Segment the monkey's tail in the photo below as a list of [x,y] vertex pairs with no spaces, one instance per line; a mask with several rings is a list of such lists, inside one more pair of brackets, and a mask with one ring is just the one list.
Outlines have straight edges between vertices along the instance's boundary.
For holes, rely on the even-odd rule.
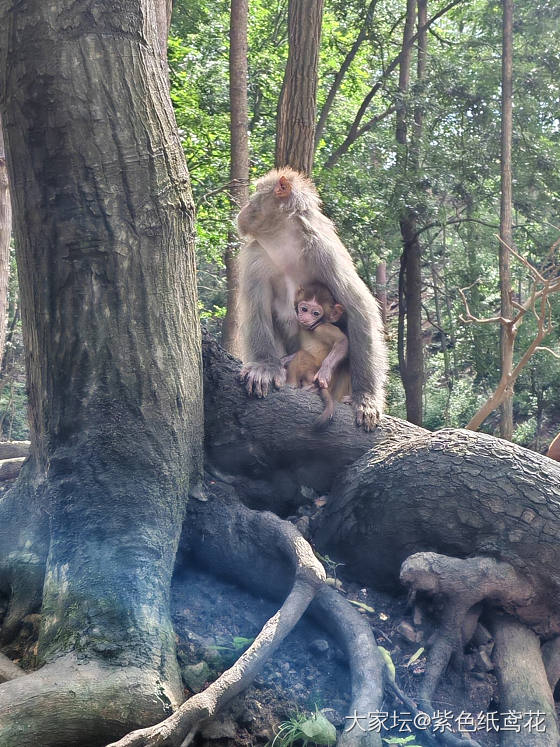
[[323,412],[316,420],[314,424],[314,430],[320,430],[326,428],[332,420],[334,413],[334,400],[330,391],[326,388],[319,388],[319,394],[325,406]]

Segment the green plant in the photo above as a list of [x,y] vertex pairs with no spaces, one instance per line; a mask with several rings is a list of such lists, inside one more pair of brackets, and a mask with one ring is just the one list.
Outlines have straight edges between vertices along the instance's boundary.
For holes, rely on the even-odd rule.
[[310,716],[304,713],[297,713],[279,725],[278,731],[270,747],[291,747],[301,742],[301,747],[307,747],[307,745],[334,745],[336,741],[336,731],[334,727],[318,709]]

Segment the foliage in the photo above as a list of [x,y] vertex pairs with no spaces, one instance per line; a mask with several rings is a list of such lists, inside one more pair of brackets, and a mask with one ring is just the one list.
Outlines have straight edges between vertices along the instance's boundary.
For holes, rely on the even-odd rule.
[[[458,289],[468,287],[472,313],[481,317],[495,315],[499,302],[497,262],[499,210],[501,4],[496,0],[476,0],[460,3],[436,21],[430,29],[426,78],[419,86],[413,72],[407,102],[410,128],[414,109],[422,107],[424,124],[417,167],[407,158],[397,160],[394,113],[382,115],[397,102],[397,71],[386,73],[402,42],[405,0],[379,0],[366,24],[367,2],[334,0],[325,7],[320,63],[319,110],[324,104],[334,78],[362,28],[366,34],[337,92],[317,148],[314,173],[328,214],[334,220],[365,282],[374,292],[376,265],[385,259],[388,269],[389,326],[392,372],[388,390],[389,412],[403,416],[403,397],[396,364],[396,291],[402,247],[398,219],[402,205],[414,207],[423,251],[423,325],[426,348],[424,411],[426,427],[463,426],[499,378],[499,330],[489,325],[464,325]],[[176,1],[169,55],[173,99],[186,150],[198,209],[198,250],[201,315],[217,328],[225,306],[223,254],[231,224],[231,209],[224,191],[229,167],[229,136],[227,46],[229,3]],[[514,238],[518,250],[538,266],[547,266],[549,247],[558,237],[560,205],[560,123],[558,116],[560,57],[557,44],[558,8],[547,0],[516,5],[514,51]],[[287,52],[287,0],[250,2],[249,39],[249,81],[251,172],[256,176],[273,165],[276,109]],[[519,430],[515,438],[542,450],[550,434],[549,420],[558,420],[554,405],[560,394],[559,361],[540,352],[517,383],[514,403],[516,423],[535,422]],[[326,162],[343,143],[361,105],[373,86],[378,86],[360,124],[380,116],[331,166]],[[514,293],[525,296],[529,281],[522,266],[514,265]],[[517,349],[522,350],[532,331],[528,326],[520,331]],[[433,0],[428,5],[429,16],[444,5]],[[546,344],[558,348],[557,330]],[[492,418],[483,428],[492,432],[498,421]],[[555,299],[553,313],[558,318],[560,299]]]
[[280,724],[276,735],[270,747],[290,747],[299,743],[303,747],[310,745],[334,745],[336,741],[336,731],[334,727],[318,709],[310,716],[299,712]]

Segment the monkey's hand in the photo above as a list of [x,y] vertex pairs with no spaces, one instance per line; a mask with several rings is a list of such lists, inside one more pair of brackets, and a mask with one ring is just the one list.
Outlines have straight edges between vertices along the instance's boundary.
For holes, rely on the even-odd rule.
[[333,367],[326,363],[326,358],[314,378],[314,382],[316,382],[320,389],[324,389],[328,388],[330,382],[332,377],[333,371]]
[[353,396],[353,402],[356,418],[356,424],[363,427],[365,431],[372,431],[377,425],[382,413],[382,404],[378,402],[373,395],[362,393]]
[[280,361],[276,362],[250,363],[244,365],[240,374],[240,379],[245,383],[245,387],[249,395],[261,398],[266,397],[269,392],[271,385],[276,388],[281,388],[286,383],[286,370]]

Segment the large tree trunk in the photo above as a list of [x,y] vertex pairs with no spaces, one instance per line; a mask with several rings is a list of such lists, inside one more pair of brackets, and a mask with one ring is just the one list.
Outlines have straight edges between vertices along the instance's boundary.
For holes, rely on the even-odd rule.
[[136,725],[162,717],[183,698],[169,613],[169,586],[190,480],[200,472],[202,431],[200,349],[194,279],[193,212],[187,172],[160,61],[153,3],[143,0],[129,4],[126,15],[113,2],[98,2],[96,13],[69,0],[55,4],[2,4],[2,106],[13,200],[24,335],[28,356],[30,413],[40,461],[48,467],[40,507],[50,520],[39,651],[46,668],[0,688],[0,742],[50,745],[97,744]]
[[319,52],[323,7],[323,0],[290,0],[288,13],[289,53],[277,113],[276,167],[288,166],[309,175],[313,168]]
[[[248,132],[248,94],[247,90],[248,70],[247,45],[248,0],[232,0],[230,15],[230,45],[229,60],[230,82],[230,134],[231,140],[230,197],[232,208],[232,221],[249,199],[249,155]],[[233,355],[241,357],[239,278],[238,256],[239,238],[232,229],[228,234],[228,243],[225,254],[226,279],[227,283],[227,309],[222,329],[222,345]]]
[[[512,142],[512,103],[513,89],[512,85],[513,29],[513,0],[503,0],[503,38],[502,61],[501,158],[501,194],[499,264],[501,304],[501,316],[511,320],[513,313],[511,294],[511,277],[510,254],[507,247],[513,247],[512,224],[512,177],[511,164]],[[513,350],[512,331],[507,325],[502,325],[501,336],[501,354],[502,376],[513,371]],[[509,386],[506,399],[501,407],[500,436],[511,441],[513,434],[513,389]]]
[[11,205],[7,170],[2,127],[2,119],[0,115],[0,362],[3,358],[6,334],[6,314],[8,299],[8,291],[10,260],[10,245],[12,226]]

